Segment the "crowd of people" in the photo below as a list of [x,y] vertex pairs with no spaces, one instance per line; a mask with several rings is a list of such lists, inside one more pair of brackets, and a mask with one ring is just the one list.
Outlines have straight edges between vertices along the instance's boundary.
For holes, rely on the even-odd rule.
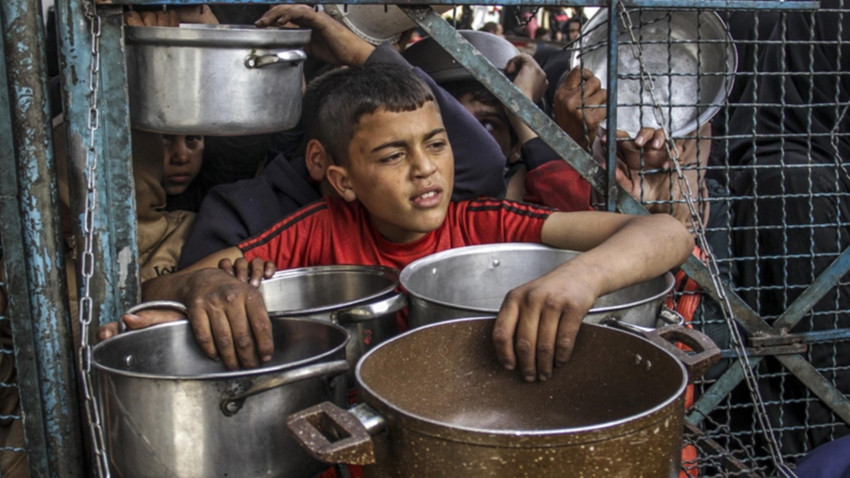
[[[188,305],[188,317],[202,351],[232,369],[261,366],[273,353],[269,319],[255,285],[275,269],[334,264],[380,265],[401,268],[417,258],[452,247],[498,242],[536,242],[585,252],[551,273],[509,292],[495,322],[492,341],[500,362],[529,381],[545,381],[568,361],[581,320],[599,295],[676,269],[691,254],[705,258],[693,237],[697,229],[710,231],[709,250],[731,268],[730,254],[751,257],[769,239],[747,237],[752,210],[769,212],[759,219],[769,223],[777,196],[808,185],[845,188],[847,177],[798,180],[792,175],[771,178],[790,162],[808,163],[814,150],[825,163],[847,154],[847,119],[831,110],[815,115],[818,126],[839,139],[822,145],[757,144],[749,137],[728,147],[727,160],[780,167],[747,170],[729,183],[703,173],[716,155],[711,123],[705,122],[690,134],[669,143],[659,130],[648,128],[617,140],[617,181],[655,214],[640,216],[600,212],[591,185],[515,114],[428,37],[411,44],[372,45],[320,10],[304,5],[277,5],[250,12],[258,27],[293,25],[313,29],[307,52],[314,64],[307,72],[300,124],[294,130],[253,137],[225,138],[132,131],[144,300],[173,299]],[[592,72],[570,67],[568,47],[587,18],[556,9],[546,14],[551,24],[541,27],[527,11],[512,12],[518,24],[487,23],[479,30],[458,30],[532,102],[542,107],[573,141],[603,164],[609,144],[598,132],[605,119],[606,90]],[[798,84],[805,76],[766,76],[739,86],[731,101],[780,102],[766,95],[789,90],[801,92],[800,105],[814,101],[801,93],[814,89],[824,94],[824,102],[849,103],[847,74],[832,83]],[[217,7],[128,10],[126,24],[176,26],[181,22],[244,22],[245,9]],[[725,111],[728,127],[769,139],[768,128],[781,123],[784,132],[800,126],[796,116],[773,118],[766,107],[753,124],[753,112],[740,107]],[[758,264],[744,261],[740,276],[746,285],[787,282],[788,271],[767,258]],[[690,321],[697,312],[693,283],[681,272],[675,288],[687,299],[670,305]],[[810,26],[800,13],[801,40],[811,42],[810,32],[836,38],[830,26],[838,18],[849,32],[847,15],[825,18]],[[777,315],[799,294],[783,295],[780,301],[761,295],[746,298],[764,314]],[[148,312],[121,317],[129,330],[176,318],[174,313]],[[805,445],[787,443],[789,453],[801,454],[847,433],[830,429],[829,433],[807,435]],[[523,53],[504,37],[505,30],[540,40],[537,53]],[[793,286],[808,284],[826,264],[806,264],[794,268]],[[764,71],[784,71],[769,51],[748,59]],[[686,170],[684,189],[670,170],[670,146]],[[839,52],[823,51],[823,68],[835,68],[832,58],[850,59],[847,41]],[[806,224],[819,207],[791,205],[798,224]],[[728,202],[706,200],[729,195],[728,187],[736,194],[757,198],[728,208]],[[795,247],[810,239],[828,243],[841,234],[821,228]],[[805,417],[829,414],[808,402],[803,409],[784,412]],[[700,204],[700,224],[696,224],[685,203],[687,193]],[[810,54],[790,47],[782,58],[806,60]],[[97,331],[101,341],[118,333],[113,322]],[[731,223],[740,224],[734,244],[721,229]],[[701,314],[717,314],[710,304],[701,304]],[[846,0],[824,0],[839,10]],[[745,174],[763,174],[756,183]],[[827,246],[841,252],[847,243]],[[550,48],[552,42],[563,42],[564,48]],[[834,301],[847,300],[840,289]],[[720,331],[715,339],[729,345]]]
[[[313,57],[328,64],[341,64],[353,67],[400,65],[428,84],[437,105],[453,161],[452,181],[446,185],[430,185],[436,190],[426,193],[425,209],[438,206],[447,199],[462,202],[483,197],[535,203],[548,208],[592,214],[589,185],[515,115],[457,65],[428,38],[406,48],[388,44],[375,47],[316,9],[305,6],[282,5],[273,7],[255,23],[259,26],[293,24],[314,29],[308,51]],[[346,195],[329,180],[345,148],[329,153],[331,137],[321,140],[321,104],[330,93],[310,89],[323,75],[309,82],[302,109],[303,136],[298,147],[287,148],[300,154],[273,153],[260,174],[252,178],[216,186],[207,193],[185,241],[176,271],[180,278],[222,252],[237,247],[244,254],[247,242],[277,226],[290,214],[304,207],[314,207],[325,198]],[[500,36],[484,32],[462,31],[465,36],[494,61],[533,102],[541,102],[549,84],[545,72],[529,54],[521,54]],[[236,341],[251,342],[246,351],[234,350],[232,346],[217,351],[214,342],[234,344],[231,332],[220,324],[202,324],[198,330],[207,330],[211,335],[198,338],[211,356],[222,356],[228,367],[260,364],[254,346],[266,353],[268,345],[252,332]],[[178,174],[165,175],[163,184],[180,194],[179,187],[190,183],[190,157],[200,146],[191,151],[186,138],[177,136],[166,139],[165,170],[178,169]],[[538,325],[515,325],[516,316],[499,320],[510,324],[498,339],[506,364],[515,365],[512,348],[514,332],[533,345],[541,339],[530,335]],[[415,255],[400,261],[352,256],[339,256],[290,262],[263,256],[279,268],[345,262],[342,258],[403,268]],[[576,326],[556,334],[560,327],[554,325],[539,348],[564,357],[570,347],[554,344],[570,344]],[[268,320],[248,309],[236,312],[229,329],[243,333],[258,328],[254,321]],[[543,362],[543,374],[538,377],[534,350],[518,359],[527,379],[545,378],[551,371],[551,358]],[[146,299],[161,297],[156,291],[174,292],[178,289],[156,284],[169,282],[174,269],[160,268],[159,281],[144,282]],[[128,24],[154,24],[159,21],[173,22],[161,12],[128,12]],[[581,122],[580,100],[570,110],[560,123]],[[377,231],[382,239],[403,226],[388,220],[393,228]],[[421,239],[418,235],[402,234],[395,242],[410,243]],[[194,304],[194,291],[173,299]],[[639,151],[642,141],[656,133],[645,131],[636,139]],[[577,298],[555,297],[552,302],[572,304]],[[581,93],[575,84],[564,82],[573,96]],[[144,323],[130,317],[128,326],[132,328]],[[684,231],[688,221],[680,219],[678,227]],[[645,264],[635,270],[646,277]],[[581,301],[587,307],[594,302],[585,297]],[[221,315],[221,311],[209,311],[204,316]],[[599,238],[579,249],[586,249],[603,238]],[[366,194],[361,192],[356,203],[362,203]],[[355,124],[361,119],[355,116],[348,119]],[[367,208],[374,224],[376,214]],[[543,208],[532,215],[544,215]],[[521,240],[542,240],[531,236]],[[190,307],[190,320],[196,314]]]

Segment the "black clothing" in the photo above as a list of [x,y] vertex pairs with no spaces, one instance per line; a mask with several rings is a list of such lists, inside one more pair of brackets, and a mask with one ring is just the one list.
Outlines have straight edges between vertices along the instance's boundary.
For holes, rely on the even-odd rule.
[[[730,115],[728,133],[742,137],[730,139],[729,164],[747,166],[731,176],[730,187],[734,196],[742,196],[734,204],[733,241],[740,274],[737,291],[768,323],[779,316],[850,243],[850,179],[842,161],[850,157],[850,119],[846,107],[850,98],[850,0],[824,0],[817,12],[787,12],[785,21],[776,21],[770,39],[776,43],[760,44],[756,72],[781,74],[761,74],[741,86],[740,102]],[[766,378],[759,384],[785,454],[802,453],[836,437],[850,433],[850,429],[835,416],[795,378]],[[850,289],[845,282],[827,293],[791,332],[850,328]],[[806,358],[844,393],[850,393],[850,350],[840,343],[811,344]],[[761,374],[779,372],[781,368],[774,360],[765,360]],[[828,11],[842,7],[845,12]]]

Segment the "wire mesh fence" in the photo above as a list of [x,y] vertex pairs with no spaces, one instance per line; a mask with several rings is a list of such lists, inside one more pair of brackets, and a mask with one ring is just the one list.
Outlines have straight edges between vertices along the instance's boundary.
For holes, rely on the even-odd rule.
[[[683,460],[683,471],[691,476],[766,476],[793,473],[793,465],[814,448],[850,433],[850,404],[844,395],[850,390],[850,298],[846,274],[850,261],[850,175],[844,163],[850,151],[850,0],[823,0],[818,11],[734,10],[715,12],[728,30],[728,37],[700,37],[708,20],[699,15],[683,31],[696,37],[689,41],[648,35],[653,28],[670,32],[674,16],[647,9],[628,9],[620,55],[633,60],[618,71],[617,83],[639,89],[635,95],[618,95],[625,108],[606,128],[628,129],[632,138],[641,126],[665,130],[666,139],[661,156],[675,160],[655,162],[643,151],[633,156],[635,164],[617,163],[628,188],[649,211],[675,214],[705,239],[700,260],[717,265],[711,272],[724,290],[742,299],[756,320],[742,320],[742,307],[728,307],[722,299],[705,292],[711,284],[679,276],[671,304],[697,328],[712,337],[723,350],[723,359],[695,383],[694,407],[689,411],[684,441],[696,448],[696,454]],[[6,441],[0,452],[0,460],[26,458],[23,442]],[[19,410],[0,408],[0,435],[21,419]],[[0,396],[18,395],[13,376],[0,374]],[[0,341],[0,373],[13,358],[11,345]],[[684,111],[695,118],[691,127],[677,129],[672,120]],[[645,54],[662,55],[647,82]],[[723,57],[719,62],[704,55],[720,44]],[[721,96],[705,94],[721,78]],[[0,306],[0,330],[6,331],[9,320]],[[753,367],[753,382],[746,381],[742,367]],[[728,71],[728,49],[734,47],[736,60]],[[694,63],[672,61],[682,54],[690,55]],[[0,274],[0,300],[6,286]],[[601,24],[585,29],[586,38]],[[588,124],[585,140],[595,133]],[[710,125],[704,112],[711,110]],[[579,61],[591,61],[589,53]]]
[[[847,345],[850,308],[845,256],[849,234],[850,176],[844,163],[850,151],[850,1],[827,0],[815,11],[719,11],[737,52],[737,67],[728,75],[732,85],[712,119],[710,132],[704,127],[691,136],[673,133],[667,149],[675,156],[687,148],[686,141],[710,140],[710,151],[682,157],[682,166],[690,175],[678,173],[668,164],[654,169],[648,153],[641,152],[639,172],[632,171],[633,194],[652,212],[664,206],[670,213],[687,198],[677,183],[689,180],[691,197],[700,218],[691,218],[691,227],[704,234],[718,268],[714,275],[747,304],[762,326],[758,331],[728,317],[722,303],[709,297],[698,284],[677,283],[678,304],[689,303],[693,326],[709,334],[724,350],[724,359],[696,383],[697,402],[711,396],[711,406],[690,411],[686,441],[700,449],[695,461],[701,476],[764,476],[793,473],[793,465],[816,447],[848,434],[847,400],[850,360]],[[674,103],[666,92],[660,102],[619,94],[620,113],[630,114],[622,105],[664,110]],[[624,43],[632,48],[652,11],[630,10],[637,36],[621,35],[620,57],[639,54],[622,50]],[[754,371],[754,387],[735,374],[745,362],[740,357],[745,352]],[[684,72],[674,67],[650,73],[657,84]],[[714,100],[705,101],[699,92],[689,100],[694,108],[711,107]],[[630,81],[644,72],[620,72],[619,81]],[[628,174],[623,154],[619,154],[617,167]],[[708,40],[695,40],[696,58]],[[732,328],[744,338],[738,345]],[[667,178],[659,189],[659,175]],[[768,427],[756,419],[762,414]],[[648,89],[642,79],[637,88]],[[703,75],[703,64],[695,67]]]

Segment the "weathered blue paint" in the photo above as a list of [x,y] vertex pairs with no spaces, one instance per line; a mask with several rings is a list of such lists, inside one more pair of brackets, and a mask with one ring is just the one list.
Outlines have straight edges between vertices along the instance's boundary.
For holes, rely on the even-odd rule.
[[[134,175],[132,168],[129,105],[123,29],[123,9],[119,7],[101,8],[102,22],[101,74],[103,87],[100,94],[102,100],[101,117],[103,135],[101,162],[105,171],[105,183],[97,185],[105,191],[108,201],[108,211],[104,211],[110,223],[112,245],[109,253],[112,266],[112,281],[115,286],[112,292],[112,299],[119,310],[125,310],[140,301],[138,250]],[[104,321],[117,320],[121,314],[103,309],[102,314],[110,313],[114,315],[100,315]]]
[[[676,8],[694,8],[731,10],[736,9],[809,10],[819,8],[819,1],[746,0],[629,0],[621,2],[629,7]],[[517,5],[562,6],[588,7],[605,6],[610,2],[595,0],[571,0],[567,3],[562,0],[538,0],[531,2],[527,0],[428,0],[427,4],[440,5],[491,5],[496,6]],[[104,3],[119,5],[159,5],[163,4],[188,5],[210,3],[205,0],[105,0]],[[393,0],[392,4],[412,6],[421,5],[421,1],[411,0]],[[237,4],[256,3],[256,0],[218,0],[214,3]],[[375,0],[356,0],[345,2],[351,4],[378,4],[383,3]],[[315,0],[310,4],[338,4],[340,0]]]
[[[95,274],[90,283],[90,295],[93,300],[92,326],[116,320],[129,305],[138,302],[138,275],[136,266],[124,267],[125,273],[119,274],[119,255],[138,257],[135,217],[135,198],[130,164],[129,125],[121,28],[123,24],[120,6],[98,8],[97,12],[101,19],[101,48],[100,81],[98,85],[98,126],[94,139],[98,165],[94,180],[98,207],[93,217]],[[85,217],[85,202],[87,191],[86,165],[90,134],[88,119],[89,107],[89,72],[92,46],[89,29],[82,3],[78,1],[58,0],[56,6],[60,53],[67,67],[61,72],[65,78],[64,103],[68,131],[69,185],[71,196],[71,210],[80,225]],[[84,244],[81,231],[77,232],[77,244]]]
[[32,325],[41,391],[42,418],[46,437],[47,460],[51,476],[82,476],[82,445],[77,397],[74,353],[65,288],[57,188],[47,96],[44,39],[40,6],[38,2],[14,1],[2,3],[2,26],[7,45],[15,38],[15,48],[6,48],[6,67],[11,95],[11,120],[19,193],[21,198],[19,226],[22,234]]
[[[16,156],[12,128],[12,121],[4,49],[0,49],[0,106],[0,158],[0,195],[0,234],[4,252],[4,261],[7,277],[7,289],[9,300],[7,313],[12,326],[18,381],[19,393],[29,399],[21,402],[22,411],[27,417],[23,424],[27,443],[28,462],[32,476],[49,476],[48,454],[41,403],[41,393],[32,316],[29,306],[29,291],[20,213],[18,200]],[[1,24],[0,29],[3,33],[2,38],[7,38]]]

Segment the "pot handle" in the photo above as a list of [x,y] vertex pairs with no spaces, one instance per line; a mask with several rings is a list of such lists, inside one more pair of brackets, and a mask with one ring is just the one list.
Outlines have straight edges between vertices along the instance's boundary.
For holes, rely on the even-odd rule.
[[[660,347],[669,352],[681,362],[687,370],[690,383],[705,374],[711,366],[715,364],[721,357],[721,351],[711,338],[699,331],[679,324],[673,324],[653,329],[621,321],[611,317],[601,319],[601,324],[614,326],[640,335]],[[690,353],[676,347],[675,343],[681,343],[689,347],[695,353]]]
[[407,298],[404,293],[398,292],[386,299],[372,303],[334,312],[331,316],[332,321],[341,324],[356,322],[362,322],[374,319],[379,317],[397,312],[408,305]]
[[249,69],[262,68],[271,65],[281,63],[294,63],[292,64],[303,62],[307,57],[306,53],[301,50],[286,50],[271,54],[259,55],[252,54],[246,57],[244,64]]
[[328,361],[302,367],[279,374],[261,378],[252,383],[249,389],[223,396],[219,406],[224,416],[233,416],[242,408],[246,399],[254,395],[285,385],[303,380],[327,375],[332,377],[347,372],[349,368],[348,362],[344,360]]
[[359,404],[347,411],[330,402],[324,402],[291,415],[287,418],[287,426],[300,446],[309,452],[314,458],[327,463],[343,463],[359,465],[366,465],[375,463],[374,445],[370,433],[376,433],[384,428],[384,419],[369,406],[363,403]]

